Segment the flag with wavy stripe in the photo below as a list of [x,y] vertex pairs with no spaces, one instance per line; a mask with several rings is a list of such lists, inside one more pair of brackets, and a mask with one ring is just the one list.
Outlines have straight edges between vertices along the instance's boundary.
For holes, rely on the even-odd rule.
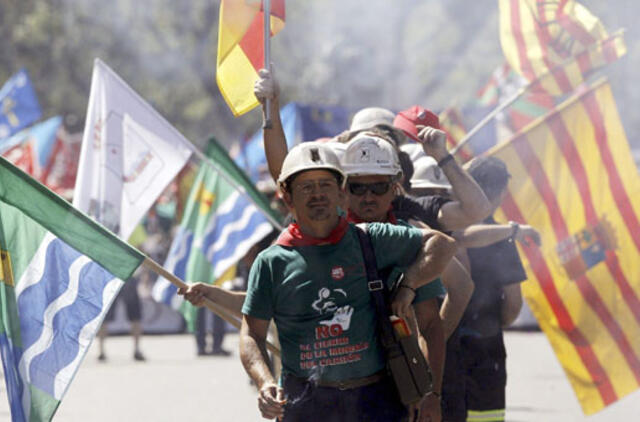
[[523,292],[542,329],[547,336],[586,414],[594,413],[640,388],[640,229],[640,181],[609,85],[603,80],[581,94],[570,99],[510,141],[495,149],[492,154],[506,162],[512,176],[508,195],[502,203],[501,219],[522,222],[536,227],[542,235],[542,248],[520,246],[529,278],[523,285]]
[[0,158],[0,349],[12,420],[16,421],[51,420],[81,363],[107,311],[124,280],[128,280],[145,257],[112,234],[4,159]]
[[[255,205],[256,201],[251,199],[248,192],[254,190],[253,195],[261,195],[249,182],[226,170],[226,166],[233,163],[224,151],[210,148],[210,154],[215,162],[219,165],[217,169],[207,163],[202,163],[193,183],[180,226],[174,238],[164,267],[185,281],[217,282],[247,253],[252,246],[272,231],[273,227],[265,215],[266,210]],[[192,307],[175,294],[178,289],[165,279],[159,279],[155,284],[151,295],[155,300],[181,310],[191,329],[195,316],[192,311]]]

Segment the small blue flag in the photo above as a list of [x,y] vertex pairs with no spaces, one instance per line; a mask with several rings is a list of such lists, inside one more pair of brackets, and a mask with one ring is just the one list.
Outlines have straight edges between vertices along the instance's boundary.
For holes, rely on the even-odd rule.
[[25,69],[22,69],[11,77],[0,90],[0,139],[8,137],[41,118],[41,109],[27,73]]

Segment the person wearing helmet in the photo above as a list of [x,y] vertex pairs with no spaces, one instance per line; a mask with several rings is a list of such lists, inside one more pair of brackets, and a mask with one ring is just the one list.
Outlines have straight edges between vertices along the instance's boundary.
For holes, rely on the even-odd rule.
[[[381,132],[363,131],[346,144],[339,144],[342,150],[341,163],[347,177],[347,191],[349,207],[348,219],[355,222],[388,222],[401,225],[408,225],[408,223],[395,218],[391,204],[395,196],[399,194],[402,171],[396,150],[391,140]],[[421,336],[420,342],[433,374],[433,394],[428,395],[415,410],[419,410],[420,420],[440,421],[440,403],[438,397],[441,391],[442,374],[444,363],[444,352],[445,340],[437,298],[445,293],[441,280],[437,279],[417,290],[413,305],[415,316],[415,323]],[[395,269],[396,273],[382,275],[393,280],[400,269]]]
[[[422,149],[424,155],[432,157],[450,185],[453,197],[449,198],[433,195],[406,201],[402,199],[393,204],[398,214],[419,212],[421,220],[433,228],[447,232],[461,229],[481,221],[488,216],[491,210],[490,204],[482,190],[469,174],[460,166],[446,148],[446,134],[439,129],[439,123],[437,115],[419,106],[414,106],[397,114],[393,124],[397,129],[401,129],[409,140],[408,145],[418,145],[415,151]],[[415,209],[415,201],[423,208],[422,212]]]
[[[340,216],[338,208],[344,197],[344,174],[337,157],[326,143],[307,142],[291,149],[282,164],[277,182],[283,199],[295,219],[281,234],[276,243],[258,255],[251,269],[240,337],[240,355],[246,370],[259,389],[258,407],[265,418],[281,417],[285,421],[314,420],[320,415],[326,421],[399,421],[407,417],[407,411],[398,398],[391,381],[384,370],[385,362],[378,339],[375,321],[375,309],[368,291],[362,253],[355,227]],[[391,312],[401,317],[407,317],[416,289],[432,279],[455,252],[453,239],[436,232],[383,224],[371,224],[369,230],[380,270],[398,266],[408,267],[400,288],[391,305]],[[279,385],[274,379],[266,360],[265,338],[270,319],[275,321],[282,350],[282,375]],[[439,252],[439,256],[431,256],[434,245]]]

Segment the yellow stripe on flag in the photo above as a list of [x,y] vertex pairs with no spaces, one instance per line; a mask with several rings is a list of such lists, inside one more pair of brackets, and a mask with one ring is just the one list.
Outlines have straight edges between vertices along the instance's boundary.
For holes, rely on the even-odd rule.
[[[261,1],[233,0],[222,0],[220,5],[219,20],[218,49],[216,64],[216,79],[220,90],[226,102],[235,116],[248,112],[259,104],[253,93],[253,85],[257,77],[257,70],[263,66],[263,60],[258,59],[263,56],[263,45]],[[271,0],[272,14],[269,27],[273,36],[284,27],[284,0]]]
[[506,162],[512,175],[508,196],[498,217],[505,220],[518,220],[536,227],[542,235],[542,249],[519,246],[530,280],[523,285],[523,292],[565,371],[585,413],[594,413],[640,387],[640,344],[637,340],[640,330],[640,237],[640,178],[631,157],[627,141],[619,119],[609,85],[602,80],[586,92],[567,101],[545,117],[533,123],[507,143],[490,152]]

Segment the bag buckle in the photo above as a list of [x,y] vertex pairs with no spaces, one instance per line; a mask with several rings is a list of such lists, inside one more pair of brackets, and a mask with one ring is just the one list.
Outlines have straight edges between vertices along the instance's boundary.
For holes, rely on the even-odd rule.
[[384,287],[382,280],[375,280],[368,282],[368,285],[369,291],[373,291],[382,290]]

